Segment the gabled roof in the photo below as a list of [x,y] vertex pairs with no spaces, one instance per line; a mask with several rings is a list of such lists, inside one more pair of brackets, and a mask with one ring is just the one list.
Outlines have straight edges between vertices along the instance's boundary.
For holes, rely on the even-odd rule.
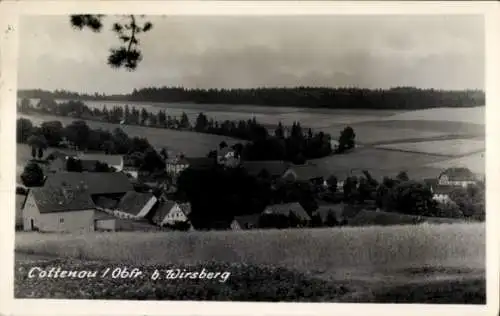
[[249,214],[251,215],[236,216],[234,217],[234,221],[236,221],[241,228],[251,228],[251,227],[255,228],[259,226],[259,222],[260,220],[261,214]]
[[122,198],[115,209],[119,210],[119,211],[133,215],[138,215],[143,208],[154,196],[152,193],[141,193],[133,191],[128,191]]
[[312,219],[310,217],[301,205],[297,202],[292,202],[294,203],[290,203],[276,204],[268,206],[264,212],[266,214],[281,214],[289,217],[291,212],[301,220],[305,220],[308,221]]
[[42,214],[46,213],[59,212],[78,211],[82,210],[95,209],[95,205],[92,200],[87,190],[83,189],[76,189],[64,187],[43,186],[45,187],[40,187],[32,188],[30,191],[33,196],[40,213]]
[[283,175],[289,166],[289,163],[282,161],[243,161],[241,165],[243,169],[245,169],[247,173],[253,176],[259,176],[263,170],[267,170],[267,171],[271,176],[278,177]]
[[82,187],[88,190],[89,194],[94,195],[119,194],[134,190],[130,181],[124,173],[112,172],[92,172],[88,173],[72,172],[60,172],[53,174],[49,174],[45,183],[45,185],[56,187],[67,186],[75,188]]
[[444,175],[446,175],[450,181],[475,181],[476,177],[472,171],[466,168],[456,167],[458,168],[449,168],[442,172],[439,176],[440,177]]
[[298,181],[307,181],[320,178],[325,176],[324,172],[316,165],[312,164],[307,164],[303,165],[293,165],[287,170],[290,170],[294,172]]
[[108,155],[96,153],[86,153],[78,157],[79,159],[84,160],[99,161],[99,162],[108,164],[110,166],[117,165],[121,165],[123,162],[123,156],[121,155]]
[[189,216],[191,212],[191,204],[189,203],[180,203],[182,204],[178,204],[182,212],[187,216]]
[[175,205],[177,205],[176,201],[168,200],[166,201],[161,203],[158,207],[154,214],[152,220],[159,225],[170,212]]

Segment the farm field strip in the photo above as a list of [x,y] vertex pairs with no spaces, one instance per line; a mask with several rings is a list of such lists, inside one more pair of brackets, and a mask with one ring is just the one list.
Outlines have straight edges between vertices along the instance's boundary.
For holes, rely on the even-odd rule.
[[451,139],[449,140],[442,140],[422,142],[402,143],[379,145],[374,147],[381,149],[397,150],[437,155],[456,156],[461,156],[480,152],[485,150],[485,139]]
[[381,120],[398,120],[402,121],[411,120],[434,121],[448,121],[468,123],[485,125],[485,106],[477,106],[479,107],[461,108],[436,108],[403,112],[404,113],[399,113],[392,116],[381,118]]

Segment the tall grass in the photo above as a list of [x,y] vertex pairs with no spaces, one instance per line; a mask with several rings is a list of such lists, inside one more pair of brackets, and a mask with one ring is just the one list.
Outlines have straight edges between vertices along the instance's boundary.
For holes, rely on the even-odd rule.
[[139,264],[199,264],[209,261],[278,265],[304,271],[333,271],[352,268],[374,270],[388,268],[402,268],[428,266],[439,266],[469,268],[484,270],[485,262],[485,230],[484,223],[471,223],[467,224],[427,224],[407,226],[381,227],[347,227],[331,229],[273,230],[207,232],[157,232],[141,233],[135,232],[86,234],[74,235],[23,233],[16,233],[16,251],[44,255],[51,255],[59,257],[74,257],[93,260],[108,260],[122,263]]

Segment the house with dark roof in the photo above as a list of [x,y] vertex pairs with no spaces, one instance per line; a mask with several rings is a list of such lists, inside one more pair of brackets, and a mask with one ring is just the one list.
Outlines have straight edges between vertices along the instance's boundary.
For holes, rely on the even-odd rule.
[[133,186],[129,179],[125,174],[116,172],[91,172],[87,173],[71,172],[59,172],[61,173],[49,174],[43,186],[60,187],[69,187],[74,189],[85,188],[94,199],[98,196],[104,196],[120,198],[127,192],[134,190]]
[[241,230],[254,229],[259,228],[261,214],[251,214],[249,215],[235,216],[234,220],[231,222],[230,227],[233,230]]
[[476,184],[478,180],[476,176],[472,171],[467,168],[457,167],[453,168],[449,168],[445,170],[439,175],[438,180],[438,185],[445,185],[466,187],[470,185]]
[[288,168],[284,173],[282,177],[286,180],[296,182],[309,182],[314,183],[319,185],[323,184],[325,175],[323,170],[320,169],[317,165],[308,163],[303,165],[293,165]]
[[179,222],[184,223],[189,221],[188,217],[191,209],[189,203],[178,203],[172,200],[168,200],[162,203],[161,203],[152,218],[153,222],[159,226],[174,225]]
[[90,231],[94,231],[94,217],[96,210],[95,205],[88,191],[83,188],[74,188],[62,186],[57,187],[53,186],[45,186],[31,189],[24,204],[23,213],[23,226],[24,230],[29,231],[36,230],[48,232],[63,232]]
[[282,177],[285,172],[288,168],[290,164],[284,161],[243,161],[241,164],[242,168],[250,175],[256,177],[264,177],[268,176],[275,179]]
[[124,167],[124,159],[122,155],[109,155],[98,153],[85,153],[78,156],[78,157],[82,162],[87,161],[95,161],[106,164],[110,167],[112,167],[118,172],[122,171]]
[[158,200],[152,193],[141,193],[133,191],[129,191],[122,197],[113,213],[120,218],[138,219],[145,218],[149,214],[156,204]]

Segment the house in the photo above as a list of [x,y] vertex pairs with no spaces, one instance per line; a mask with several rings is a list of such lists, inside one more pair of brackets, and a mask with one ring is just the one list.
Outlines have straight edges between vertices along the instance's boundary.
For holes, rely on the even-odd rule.
[[133,185],[125,174],[116,172],[93,172],[89,173],[71,172],[59,172],[61,173],[49,174],[43,186],[59,187],[66,186],[66,187],[77,188],[82,187],[86,189],[93,198],[100,196],[106,196],[112,198],[121,198],[126,192],[133,191]]
[[138,219],[145,218],[150,212],[158,201],[156,197],[151,193],[141,193],[133,191],[129,191],[123,196],[113,212],[117,217],[122,218]]
[[473,172],[466,168],[456,168],[449,168],[444,171],[439,175],[438,180],[438,185],[446,185],[466,187],[470,185],[476,184],[478,180]]
[[180,204],[172,200],[168,200],[160,205],[156,211],[153,217],[153,222],[160,226],[169,225],[173,225],[178,222],[189,222],[188,216],[190,211],[190,207],[188,203],[184,204]]
[[282,177],[286,180],[294,182],[309,182],[321,185],[324,183],[324,173],[317,165],[313,164],[305,164],[303,165],[294,165],[289,167],[285,172]]
[[173,176],[178,176],[181,172],[189,167],[189,162],[185,157],[181,156],[180,157],[170,158],[172,159],[167,159],[166,164],[166,171]]
[[263,211],[262,216],[273,215],[283,215],[288,218],[295,218],[299,222],[296,226],[304,226],[308,225],[311,221],[310,217],[301,205],[297,201],[292,203],[286,203],[270,205]]
[[256,177],[267,175],[274,179],[282,177],[285,172],[288,168],[290,164],[284,161],[243,161],[241,164],[242,168],[250,175]]
[[232,230],[239,230],[252,229],[259,228],[260,218],[261,218],[261,214],[251,214],[249,215],[235,216],[234,220],[231,222],[230,226]]
[[45,186],[31,189],[24,204],[23,213],[23,230],[28,231],[37,230],[47,232],[63,232],[90,231],[94,231],[94,219],[96,208],[87,190],[83,188],[73,188],[61,186],[57,187],[53,186]]
[[24,228],[23,227],[23,209],[27,196],[25,195],[20,194],[16,194],[15,199],[16,204],[15,215],[15,226],[16,230]]
[[85,153],[78,156],[78,157],[82,162],[83,164],[83,161],[96,161],[107,164],[108,166],[113,168],[118,172],[122,171],[124,167],[124,160],[123,156],[119,155],[110,155],[95,153]]

